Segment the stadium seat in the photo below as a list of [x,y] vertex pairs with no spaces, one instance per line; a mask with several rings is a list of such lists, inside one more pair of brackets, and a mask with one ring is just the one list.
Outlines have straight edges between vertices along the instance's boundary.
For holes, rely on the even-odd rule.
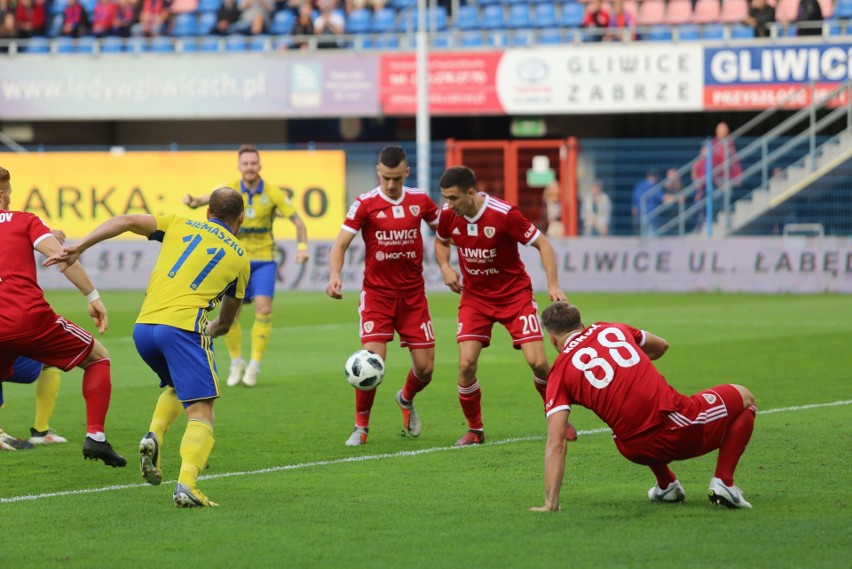
[[79,0],[78,2],[83,8],[86,12],[90,18],[93,13],[94,8],[98,0]]
[[207,12],[211,12],[215,14],[221,6],[221,0],[199,0],[198,5],[197,11],[202,13]]
[[740,23],[741,24],[734,24],[731,28],[731,32],[730,37],[733,39],[753,39],[755,36],[755,32],[753,27],[751,26]]
[[698,24],[705,24],[718,22],[720,17],[720,4],[719,0],[697,0],[694,9],[692,22]]
[[242,35],[233,34],[235,35],[230,35],[225,38],[225,50],[231,52],[239,52],[246,51],[247,45],[246,37]]
[[371,12],[367,9],[355,9],[350,12],[348,19],[346,21],[346,33],[351,34],[363,34],[370,31],[371,23]]
[[273,46],[275,51],[286,50],[291,47],[292,43],[291,39],[287,36],[279,36],[274,39]]
[[204,12],[198,15],[195,26],[195,34],[201,36],[209,35],[215,27],[217,18],[215,13]]
[[151,39],[149,43],[145,45],[145,51],[153,53],[171,53],[175,51],[174,41],[167,37],[155,37]]
[[176,15],[173,20],[171,35],[177,37],[183,37],[195,35],[195,13],[182,13]]
[[208,36],[201,38],[198,51],[205,52],[216,52],[220,51],[220,38],[213,36]]
[[54,39],[54,46],[57,53],[73,53],[74,49],[73,41],[70,37],[61,36]]
[[[740,23],[748,15],[748,9],[747,0],[725,0],[722,5],[719,21],[723,23]],[[797,4],[799,0],[794,0]]]
[[396,11],[390,8],[382,8],[373,13],[370,24],[370,31],[374,33],[383,33],[392,31],[397,15]]
[[466,32],[463,32],[460,37],[460,45],[463,47],[482,47],[484,44],[483,37],[481,33],[477,31],[470,31]]
[[383,35],[378,37],[374,40],[374,44],[377,49],[390,50],[394,50],[399,48],[400,44],[399,37],[396,35]]
[[834,16],[839,19],[848,19],[852,18],[852,0],[838,0],[835,9]]
[[671,29],[668,25],[658,24],[653,26],[652,26],[649,32],[646,36],[646,39],[650,41],[672,41],[672,34]]
[[551,28],[557,26],[556,7],[552,2],[547,2],[534,5],[532,23],[535,28]]
[[705,40],[720,40],[724,39],[725,35],[725,26],[721,24],[715,23],[713,24],[709,24],[705,26],[702,32],[702,38]]
[[448,33],[439,33],[435,35],[432,45],[434,48],[445,49],[452,47],[452,36]]
[[528,28],[531,26],[531,20],[530,7],[526,2],[522,4],[511,4],[509,7],[508,19],[505,23],[507,28],[513,29]]
[[391,0],[391,5],[399,10],[403,10],[417,5],[417,0]]
[[497,48],[507,47],[509,43],[508,33],[504,30],[493,30],[488,33],[486,37],[486,45]]
[[699,27],[695,24],[682,24],[676,27],[678,33],[677,36],[680,41],[697,41],[699,38]]
[[562,5],[559,21],[560,25],[564,27],[577,28],[581,26],[584,18],[584,9],[582,4],[570,2]]
[[504,0],[504,2],[502,3],[509,5],[514,4],[518,4],[522,3],[524,4],[528,4],[528,0]]
[[82,53],[91,54],[96,51],[96,45],[97,41],[95,37],[89,36],[84,36],[77,39],[74,50],[77,53]]
[[63,14],[65,9],[67,5],[67,0],[55,0],[50,4],[49,13],[53,15]]
[[517,47],[526,47],[536,44],[534,32],[528,29],[526,30],[517,30],[512,33],[510,40],[510,45]]
[[677,25],[689,23],[692,21],[692,4],[691,0],[669,0],[664,22],[669,25]]
[[653,26],[665,22],[665,5],[663,0],[645,0],[640,4],[639,12],[636,19],[637,25],[642,27],[649,26]]
[[460,5],[454,20],[454,27],[459,30],[470,30],[478,28],[478,9],[476,5],[470,4]]
[[255,35],[247,38],[247,49],[250,51],[266,51],[271,48],[272,44],[270,36],[264,35]]
[[100,53],[120,53],[124,51],[124,43],[122,38],[113,36],[108,36],[100,39]]
[[147,39],[142,37],[132,37],[127,40],[125,47],[125,51],[131,53],[141,53],[146,50]]
[[539,43],[543,45],[557,45],[563,43],[564,39],[563,41],[561,30],[553,28],[542,30],[539,36]]
[[274,35],[289,35],[292,31],[295,18],[294,14],[290,11],[285,9],[277,12],[273,16],[270,28],[270,32]]
[[50,49],[49,41],[45,38],[41,37],[35,37],[28,40],[24,50],[25,53],[34,54],[42,54],[49,53]]
[[480,28],[488,30],[495,29],[499,29],[504,27],[503,20],[503,8],[502,4],[489,4],[484,7],[482,11],[480,23]]
[[198,41],[194,38],[189,37],[187,38],[183,38],[178,41],[180,45],[175,48],[179,50],[186,53],[193,53],[198,51]]

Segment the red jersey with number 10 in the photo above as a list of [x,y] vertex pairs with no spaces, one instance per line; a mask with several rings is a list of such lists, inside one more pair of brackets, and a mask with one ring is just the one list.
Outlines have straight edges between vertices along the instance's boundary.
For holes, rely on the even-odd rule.
[[514,206],[487,194],[480,210],[474,217],[458,216],[446,203],[442,209],[437,232],[439,238],[452,241],[456,246],[462,271],[463,295],[472,295],[487,302],[502,303],[512,299],[523,290],[532,290],[532,284],[518,251],[518,243],[529,245],[540,236],[540,231]]
[[56,321],[56,314],[45,300],[43,291],[38,284],[34,253],[35,246],[43,239],[52,237],[50,230],[37,215],[25,212],[0,210],[0,246],[2,250],[0,257],[0,339],[16,338],[51,325]]
[[597,322],[580,333],[570,336],[548,375],[545,410],[548,415],[578,404],[591,410],[608,425],[618,439],[628,439],[663,424],[668,413],[682,408],[688,398],[675,390],[658,371],[640,346],[644,344],[646,333],[625,324]]
[[362,287],[383,296],[400,297],[408,296],[413,292],[422,291],[425,287],[422,269],[423,259],[422,220],[434,225],[438,217],[437,205],[423,191],[416,188],[404,187],[400,198],[391,201],[378,187],[362,195],[350,206],[342,229],[354,233],[361,232],[365,245],[365,272]]

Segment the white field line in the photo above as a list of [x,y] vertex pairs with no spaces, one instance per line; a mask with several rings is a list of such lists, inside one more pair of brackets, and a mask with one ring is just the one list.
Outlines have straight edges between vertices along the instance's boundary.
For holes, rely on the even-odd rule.
[[[272,467],[248,471],[241,471],[199,476],[199,480],[205,480],[256,475],[329,466],[350,463],[408,457],[447,451],[465,451],[475,447],[464,447],[448,446],[381,454],[365,455],[302,463]],[[136,484],[114,485],[97,488],[74,490],[0,498],[0,504],[37,500],[48,498],[106,492],[118,490],[147,487],[147,483]],[[759,410],[758,415],[806,410],[810,409],[848,405],[852,404],[852,400],[843,400],[826,403],[822,403],[764,410]],[[544,440],[545,436],[537,435],[487,442],[482,446],[497,446],[518,443]],[[593,435],[611,432],[607,427],[598,429],[577,431],[579,435]],[[171,479],[162,483],[168,485],[177,482]]]

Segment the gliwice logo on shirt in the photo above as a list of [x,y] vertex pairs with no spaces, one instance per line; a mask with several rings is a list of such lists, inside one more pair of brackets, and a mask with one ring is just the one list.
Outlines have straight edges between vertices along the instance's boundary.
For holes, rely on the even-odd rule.
[[467,235],[470,236],[478,236],[478,226],[475,224],[468,224],[467,227]]
[[487,226],[485,227],[484,228],[484,234],[487,238],[491,238],[495,235],[496,231],[495,227]]
[[396,218],[401,218],[405,217],[404,209],[402,205],[398,206],[393,206],[392,209],[393,217]]
[[411,205],[410,207],[409,205],[409,210],[413,217],[414,216],[418,216],[420,212],[420,206],[416,205]]
[[365,332],[368,333],[372,332],[372,331],[374,327],[374,322],[372,321],[368,321],[364,322],[363,327]]
[[717,399],[715,395],[707,393],[703,393],[705,394],[702,394],[703,398],[711,405],[715,403]]

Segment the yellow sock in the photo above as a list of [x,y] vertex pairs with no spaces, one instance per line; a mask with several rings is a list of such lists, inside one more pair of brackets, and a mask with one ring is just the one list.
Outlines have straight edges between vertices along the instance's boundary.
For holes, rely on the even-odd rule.
[[202,419],[189,419],[181,444],[180,451],[182,462],[178,481],[193,489],[196,488],[198,474],[206,465],[214,444],[213,429],[210,423]]
[[241,358],[242,348],[242,330],[240,326],[239,320],[234,322],[234,323],[228,333],[224,337],[225,343],[231,360],[233,360]]
[[59,369],[51,366],[44,366],[40,375],[36,381],[35,397],[36,397],[35,429],[42,432],[49,430],[49,422],[54,410],[60,387],[61,378]]
[[251,334],[252,338],[251,355],[251,360],[258,362],[262,360],[268,345],[272,327],[271,322],[271,315],[267,316],[256,315]]
[[171,387],[167,387],[159,397],[150,423],[149,430],[157,436],[159,444],[163,446],[164,437],[165,433],[169,428],[177,419],[183,411],[183,407],[177,397],[175,389]]

